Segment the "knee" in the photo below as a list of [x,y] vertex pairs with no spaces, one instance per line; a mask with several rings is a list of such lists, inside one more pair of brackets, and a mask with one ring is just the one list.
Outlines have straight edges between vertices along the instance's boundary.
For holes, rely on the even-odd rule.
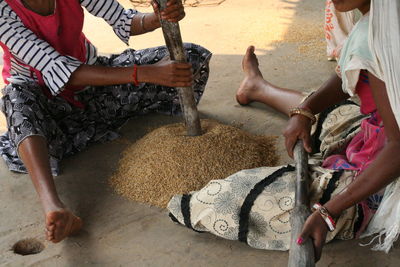
[[[10,84],[7,85],[3,90],[3,95],[2,99],[5,104],[7,100],[13,102],[11,103],[20,104],[27,102],[36,102],[40,100],[38,99],[45,97],[41,88],[37,83],[32,82],[32,83]],[[8,108],[7,106],[4,108]]]
[[9,84],[3,89],[4,94],[1,101],[1,109],[5,115],[9,132],[13,136],[22,136],[31,134],[31,133],[35,127],[33,126],[40,120],[44,119],[43,109],[41,107],[42,104],[46,99],[39,86],[35,84]]
[[184,47],[186,51],[187,59],[192,65],[193,70],[194,74],[195,74],[201,71],[201,69],[208,69],[209,62],[212,56],[211,52],[205,48],[199,45],[191,43],[184,43]]

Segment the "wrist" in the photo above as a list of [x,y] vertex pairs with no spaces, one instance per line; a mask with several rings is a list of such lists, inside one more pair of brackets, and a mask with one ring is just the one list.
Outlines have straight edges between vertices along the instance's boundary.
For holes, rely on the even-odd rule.
[[315,203],[312,208],[316,214],[317,213],[318,213],[325,223],[329,231],[333,232],[336,228],[336,222],[333,216],[329,210],[324,206],[318,203]]
[[297,116],[299,115],[304,117],[310,120],[311,124],[313,124],[316,122],[316,118],[314,114],[308,109],[300,107],[296,107],[298,108],[293,108],[289,110],[289,117]]
[[332,204],[331,200],[324,205],[324,206],[329,212],[331,215],[333,219],[337,220],[339,218],[343,211],[343,209],[342,209],[337,205]]
[[158,16],[154,11],[153,13],[149,13],[148,15],[149,19],[149,23],[151,27],[152,30],[154,30],[161,27],[160,21]]
[[308,107],[310,106],[308,105],[307,104],[303,102],[304,103],[302,103],[297,107],[305,110],[306,110],[311,113],[315,115],[315,112],[313,112],[312,108]]
[[140,83],[144,83],[149,82],[148,75],[148,69],[146,65],[137,65],[136,76],[137,81]]

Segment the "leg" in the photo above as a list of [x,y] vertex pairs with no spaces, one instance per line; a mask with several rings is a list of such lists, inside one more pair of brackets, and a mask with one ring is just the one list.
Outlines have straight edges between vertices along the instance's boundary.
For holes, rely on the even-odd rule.
[[[94,88],[87,90],[80,95],[82,102],[89,103],[94,108],[90,111],[101,115],[100,117],[106,121],[112,122],[117,119],[123,121],[133,115],[140,115],[155,112],[170,115],[177,115],[181,112],[178,94],[176,88],[163,86],[154,84],[142,84],[138,86],[131,84],[125,84]],[[194,76],[193,92],[197,104],[199,102],[205,88],[209,74],[209,62],[212,54],[206,49],[195,44],[185,43],[184,45],[188,60],[192,65]],[[142,65],[151,64],[158,62],[168,55],[168,49],[164,46],[160,46],[136,51],[128,49],[119,55],[113,55],[110,59],[103,57],[99,57],[98,64],[109,66],[130,66],[134,64]]]
[[[53,117],[55,114],[60,115],[56,110],[50,107],[50,103],[35,83],[18,85],[14,84],[7,85],[3,92],[3,96],[0,102],[1,109],[4,113],[6,117],[8,126],[8,132],[0,140],[0,154],[5,160],[10,169],[22,172],[28,172],[39,196],[45,215],[45,220],[47,231],[47,239],[53,242],[59,242],[67,236],[76,232],[81,227],[82,223],[80,219],[67,210],[59,198],[56,190],[50,166],[50,154],[48,151],[48,144],[51,149],[51,156],[61,158],[63,153],[63,146],[67,142],[64,134],[58,126]],[[63,116],[58,116],[59,121]]]
[[258,67],[259,65],[256,55],[254,54],[255,46],[250,46],[247,50],[242,62],[242,65],[245,75],[244,79],[236,94],[237,103],[244,105],[254,102],[261,102],[287,115],[288,115],[291,108],[298,106],[304,97],[302,93],[298,91],[290,89],[280,88],[271,84],[264,79]]
[[30,175],[35,188],[38,194],[45,213],[46,233],[47,239],[55,243],[59,242],[68,236],[78,232],[82,225],[81,219],[70,212],[59,199],[51,172],[48,153],[45,138],[38,136],[30,136],[23,140],[20,144],[18,151]]

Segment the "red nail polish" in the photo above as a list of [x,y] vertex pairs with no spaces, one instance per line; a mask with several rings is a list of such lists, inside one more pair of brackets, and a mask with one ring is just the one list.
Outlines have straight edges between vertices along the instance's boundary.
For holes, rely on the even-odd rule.
[[296,242],[297,242],[298,245],[301,245],[303,242],[304,241],[303,238],[299,237],[301,238],[298,238]]

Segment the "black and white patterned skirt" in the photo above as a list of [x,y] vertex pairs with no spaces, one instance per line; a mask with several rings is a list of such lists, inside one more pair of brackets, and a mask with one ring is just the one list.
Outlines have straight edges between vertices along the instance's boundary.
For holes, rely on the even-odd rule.
[[[48,144],[51,168],[54,175],[59,174],[59,162],[63,157],[74,154],[85,149],[90,143],[109,141],[118,137],[116,131],[132,116],[156,112],[166,114],[175,115],[180,113],[179,99],[175,88],[152,84],[141,84],[137,87],[132,84],[90,87],[76,95],[77,99],[85,105],[84,109],[75,107],[61,97],[47,98],[37,83],[32,82],[21,84],[9,84],[3,90],[3,95],[0,101],[0,107],[6,118],[8,130],[4,135],[0,136],[0,153],[10,170],[26,173],[26,169],[17,152],[18,145],[27,137],[37,135],[45,137]],[[96,64],[106,66],[130,66],[134,64],[154,64],[169,54],[165,46],[135,51],[130,48],[119,55],[114,55],[110,57],[99,57]],[[194,73],[194,83],[193,88],[197,104],[204,91],[209,75],[209,61],[212,55],[206,48],[193,44],[185,44],[188,60],[192,65]]]

